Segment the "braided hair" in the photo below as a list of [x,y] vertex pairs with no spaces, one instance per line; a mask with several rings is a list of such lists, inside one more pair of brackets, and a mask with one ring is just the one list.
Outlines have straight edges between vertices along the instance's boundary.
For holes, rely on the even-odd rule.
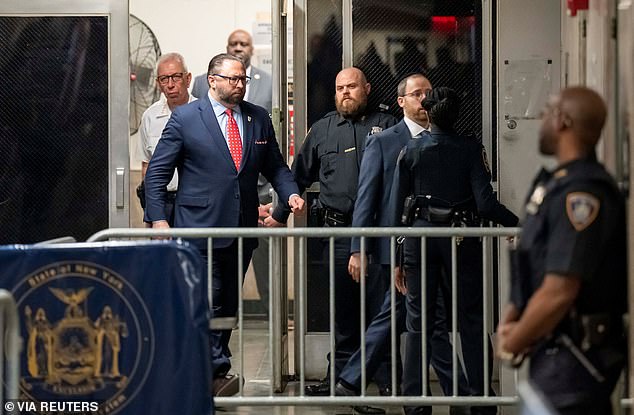
[[431,122],[443,130],[452,131],[459,116],[460,106],[460,101],[458,95],[455,90],[447,87],[438,87],[427,92],[425,98],[422,103],[423,108],[427,111]]

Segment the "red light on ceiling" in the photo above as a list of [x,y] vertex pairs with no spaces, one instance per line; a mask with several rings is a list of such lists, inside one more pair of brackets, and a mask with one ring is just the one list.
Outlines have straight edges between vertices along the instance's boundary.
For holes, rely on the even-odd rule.
[[455,34],[471,30],[475,26],[476,22],[475,16],[462,16],[458,17],[454,16],[431,16],[431,30],[438,33]]
[[432,16],[431,19],[432,27],[432,31],[437,32],[454,33],[457,29],[457,20],[456,16]]

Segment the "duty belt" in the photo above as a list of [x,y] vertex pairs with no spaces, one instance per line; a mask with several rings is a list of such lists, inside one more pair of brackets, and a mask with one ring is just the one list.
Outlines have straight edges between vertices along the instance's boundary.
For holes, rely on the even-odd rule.
[[452,208],[421,207],[416,209],[415,218],[422,219],[431,223],[446,224],[450,226],[464,227],[467,226],[479,226],[480,222],[480,217],[473,212],[464,210],[456,210]]
[[450,224],[454,216],[455,211],[451,208],[422,207],[417,209],[415,216],[417,218],[422,219],[431,223],[441,223]]
[[338,211],[327,207],[323,207],[322,212],[325,224],[331,227],[346,227],[351,225],[351,214],[343,213]]

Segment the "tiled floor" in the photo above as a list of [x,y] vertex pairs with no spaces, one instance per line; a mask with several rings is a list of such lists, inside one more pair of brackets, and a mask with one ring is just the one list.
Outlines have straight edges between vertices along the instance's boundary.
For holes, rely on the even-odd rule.
[[[240,370],[238,355],[239,345],[239,337],[237,331],[233,334],[231,347],[234,352],[233,370],[245,375],[244,396],[268,396],[270,391],[269,379],[271,370],[269,352],[269,344],[267,332],[267,322],[255,320],[245,322],[244,339],[244,369]],[[286,415],[340,415],[357,414],[351,407],[342,406],[338,407],[277,407],[256,406],[252,407],[226,407],[217,411],[220,415],[257,414]],[[279,395],[283,396],[298,396],[299,382],[289,382],[285,392]],[[434,415],[449,414],[448,407],[440,406],[434,408]],[[388,415],[402,414],[402,409],[398,407],[386,408]],[[291,344],[289,346],[291,355],[288,360],[293,363],[293,347],[292,343],[293,333],[289,334]],[[440,393],[436,389],[436,385],[432,385],[432,393]],[[372,388],[368,393],[372,394]]]

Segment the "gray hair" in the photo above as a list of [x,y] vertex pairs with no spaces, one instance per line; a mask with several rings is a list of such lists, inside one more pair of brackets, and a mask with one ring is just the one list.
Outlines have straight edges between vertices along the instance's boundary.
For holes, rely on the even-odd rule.
[[189,72],[183,56],[180,54],[175,52],[171,52],[171,53],[162,54],[157,63],[157,67],[163,63],[169,61],[174,61],[180,63],[182,67],[184,72],[187,73]]

